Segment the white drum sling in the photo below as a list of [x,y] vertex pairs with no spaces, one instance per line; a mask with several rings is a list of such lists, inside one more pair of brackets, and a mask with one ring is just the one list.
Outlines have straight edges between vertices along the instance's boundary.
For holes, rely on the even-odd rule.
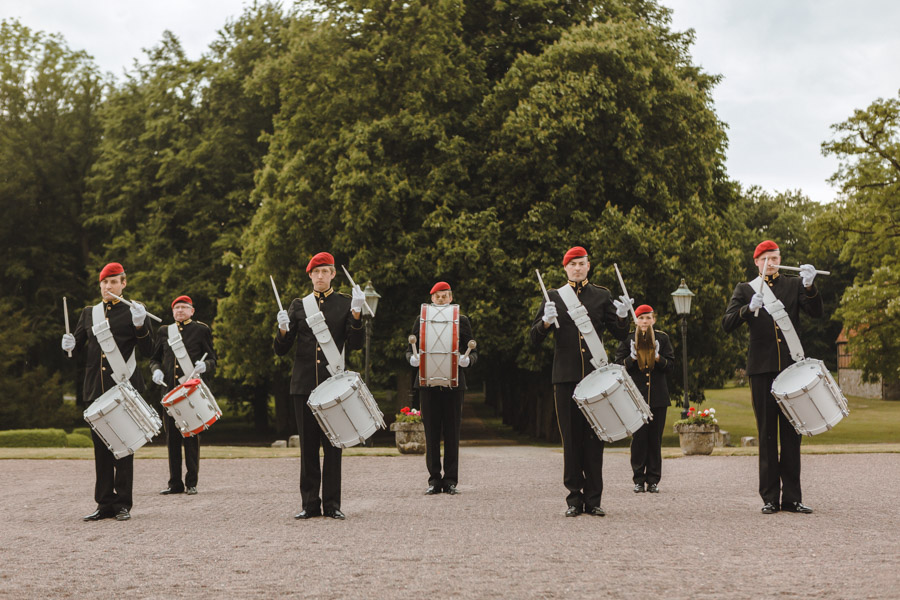
[[129,381],[136,365],[135,357],[133,351],[127,362],[123,358],[105,316],[105,309],[102,302],[92,307],[92,330],[112,370],[116,386],[107,391],[91,404],[84,412],[84,418],[117,459],[133,453],[156,435],[162,429],[162,422],[156,411],[149,406]]
[[332,337],[323,313],[319,309],[314,294],[303,297],[303,304],[306,315],[306,319],[326,357],[328,371],[333,375],[317,386],[310,395],[307,403],[320,426],[333,446],[343,448],[364,443],[375,431],[386,427],[381,413],[373,396],[358,373],[344,370],[343,357]]
[[447,387],[454,388],[458,386],[459,332],[459,306],[455,304],[438,305],[432,304],[421,304],[419,340],[421,350],[419,356],[419,386],[424,387]]

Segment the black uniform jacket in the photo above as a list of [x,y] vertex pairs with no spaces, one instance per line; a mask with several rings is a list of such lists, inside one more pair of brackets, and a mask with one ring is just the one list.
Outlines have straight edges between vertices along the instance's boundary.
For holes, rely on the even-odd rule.
[[[74,331],[76,343],[75,351],[86,348],[85,373],[83,395],[85,403],[91,403],[115,385],[112,375],[112,370],[93,333],[92,305],[84,308]],[[127,361],[132,352],[137,348],[142,356],[149,357],[153,349],[153,341],[152,330],[147,323],[139,329],[133,325],[130,308],[121,301],[104,302],[105,313],[115,340],[123,359]],[[141,393],[145,390],[140,368],[136,368],[130,379],[131,384]]]
[[[212,341],[211,330],[207,324],[191,319],[177,324],[192,366],[205,354],[206,371],[200,376],[207,380],[213,377],[217,362],[217,358]],[[150,361],[151,373],[158,369],[163,371],[166,390],[171,390],[178,384],[177,379],[185,375],[180,366],[168,342],[168,325],[163,325],[158,328],[153,354]]]
[[[471,324],[468,318],[465,315],[459,314],[459,330],[458,349],[461,355],[467,350],[468,342],[473,339],[473,334]],[[467,367],[458,367],[458,384],[456,389],[462,390],[466,390],[465,370]],[[421,315],[415,321],[411,333],[420,339]],[[478,358],[477,349],[473,349],[469,355],[470,362],[468,367],[474,366]],[[412,346],[410,345],[406,353],[407,363],[412,355]],[[414,378],[414,388],[419,388],[419,378],[418,375]]]
[[647,371],[642,371],[638,366],[638,361],[631,358],[631,342],[634,338],[634,330],[619,344],[615,357],[615,362],[624,366],[647,402],[650,407],[661,407],[670,405],[667,377],[674,369],[674,350],[668,335],[664,332],[654,329],[655,340],[659,342],[659,359],[652,368]]
[[[595,369],[590,362],[592,355],[587,345],[567,311],[567,307],[556,290],[549,290],[549,299],[555,303],[558,313],[559,330],[553,325],[545,329],[542,319],[544,312],[543,303],[533,322],[530,333],[533,344],[541,344],[550,332],[555,332],[555,350],[552,377],[552,383],[578,382]],[[602,339],[602,331],[604,327],[619,341],[627,336],[629,323],[627,319],[618,319],[609,289],[583,281],[577,284],[570,283],[575,289],[581,303],[586,307],[595,329]]]
[[[765,308],[761,308],[757,317],[749,309],[749,303],[755,291],[747,282],[737,284],[722,321],[722,325],[726,332],[732,332],[746,322],[750,329],[750,337],[747,364],[747,374],[778,373],[794,363],[783,334]],[[824,313],[822,298],[815,286],[807,290],[802,284],[802,280],[796,276],[786,276],[779,273],[773,276],[767,276],[766,280],[776,297],[783,303],[795,330],[799,331],[799,312],[801,308],[812,317],[821,317]]]
[[[276,335],[274,342],[275,353],[280,356],[287,354],[296,339],[296,345],[290,390],[294,395],[309,394],[320,384],[331,376],[327,369],[327,360],[306,320],[302,299],[296,297],[291,303],[287,312],[290,319],[289,330],[284,335],[279,331]],[[324,315],[332,337],[339,351],[343,350],[345,343],[348,350],[360,349],[363,341],[363,325],[361,320],[354,319],[350,310],[351,300],[349,296],[337,293],[331,288],[325,292],[314,292],[320,310]]]

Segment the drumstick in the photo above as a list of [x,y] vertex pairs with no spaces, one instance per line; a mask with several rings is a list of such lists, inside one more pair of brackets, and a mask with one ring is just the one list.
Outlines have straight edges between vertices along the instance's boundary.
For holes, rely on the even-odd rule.
[[[342,268],[352,288],[358,288],[349,274],[346,268],[342,264]],[[374,312],[365,300],[364,301],[365,307],[369,312],[372,317],[376,316]]]
[[418,355],[418,352],[416,346],[417,339],[415,335],[409,335],[408,340],[409,344],[412,345],[414,355]]
[[[761,295],[765,284],[765,277],[767,269],[768,261],[768,256],[765,257],[763,272],[762,273],[761,282],[759,292]],[[754,312],[754,316],[757,317],[759,312],[759,307]]]
[[[614,267],[621,287],[623,291],[624,296],[630,300],[631,300],[627,293],[624,282],[618,267],[616,263],[614,263]],[[629,307],[635,323],[637,326],[637,318],[634,309],[633,302],[629,302],[630,306]]]
[[[70,334],[70,327],[68,314],[67,307],[67,300],[65,296],[63,297],[64,311],[65,331],[67,335]],[[68,357],[72,357],[71,349],[67,351]]]
[[[110,296],[126,304],[126,305],[133,306],[134,303],[125,299],[125,298],[118,296],[110,292],[107,292]],[[162,319],[154,315],[148,311],[146,314],[149,317],[162,324]]]
[[476,348],[477,344],[478,343],[474,340],[470,340],[467,345],[467,349],[464,355],[462,355],[468,357],[471,351]]
[[[192,371],[185,380],[186,381],[193,379],[197,369],[196,363]],[[204,354],[198,362],[200,362],[204,361],[208,354],[209,353],[204,353]]]
[[[540,273],[537,268],[535,271],[537,275],[544,298],[546,303],[550,302],[549,296],[543,281]],[[554,317],[552,322],[558,330],[560,326],[556,317]]]
[[[777,268],[782,269],[793,271],[800,271],[800,268],[791,266],[783,265],[777,265]],[[819,270],[815,270],[814,273],[822,275],[831,275],[830,271]]]
[[[275,295],[279,310],[279,312],[284,310],[273,278],[270,274],[270,279],[273,290]],[[287,324],[287,330],[289,330],[289,324]]]

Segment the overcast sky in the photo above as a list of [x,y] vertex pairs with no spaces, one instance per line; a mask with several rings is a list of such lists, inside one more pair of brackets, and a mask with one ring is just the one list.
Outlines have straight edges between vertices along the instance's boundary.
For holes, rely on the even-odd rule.
[[[856,108],[865,108],[878,97],[895,97],[900,89],[900,1],[887,0],[661,0],[674,10],[674,29],[695,28],[697,40],[692,52],[695,62],[708,72],[725,76],[714,92],[716,112],[729,128],[728,170],[731,177],[747,186],[755,184],[771,191],[799,189],[816,201],[831,201],[836,195],[826,180],[836,170],[836,160],[822,156],[819,145],[830,137],[830,125],[847,119]],[[153,3],[125,0],[0,0],[0,17],[17,17],[31,29],[61,33],[71,48],[85,50],[94,57],[101,69],[120,76],[145,49],[157,44],[166,28],[174,32],[191,58],[199,58],[227,20],[240,14],[247,0],[157,0]]]

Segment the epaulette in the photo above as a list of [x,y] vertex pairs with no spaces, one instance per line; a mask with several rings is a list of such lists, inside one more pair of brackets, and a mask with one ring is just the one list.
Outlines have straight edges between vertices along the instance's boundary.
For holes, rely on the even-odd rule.
[[205,323],[198,320],[194,320],[197,324],[201,325],[209,329],[211,329],[211,327]]
[[593,283],[589,283],[589,285],[609,292],[610,290],[607,288],[603,286],[598,285]]
[[337,292],[338,295],[347,298],[351,298],[352,300],[352,296],[343,292]]
[[657,333],[661,333],[669,337],[669,334],[661,330],[655,329],[654,328],[654,332]]

